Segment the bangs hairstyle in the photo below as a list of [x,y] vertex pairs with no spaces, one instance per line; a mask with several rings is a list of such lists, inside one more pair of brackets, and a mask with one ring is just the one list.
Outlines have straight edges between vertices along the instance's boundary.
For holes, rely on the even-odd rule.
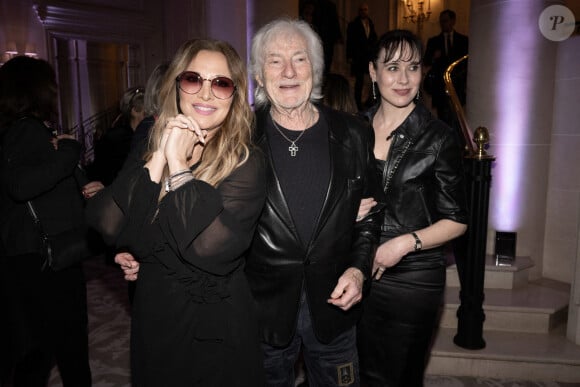
[[[253,119],[253,114],[248,101],[248,92],[247,75],[244,63],[235,50],[229,43],[223,41],[207,39],[194,39],[186,42],[178,49],[164,76],[159,89],[159,116],[150,133],[148,150],[144,156],[144,160],[149,160],[154,152],[159,146],[165,125],[169,117],[175,117],[179,112],[176,79],[189,65],[201,50],[220,53],[225,56],[231,76],[236,88],[232,97],[232,103],[226,118],[213,137],[205,146],[199,166],[195,169],[194,174],[196,179],[202,180],[215,187],[234,170],[246,162],[249,157]],[[167,176],[168,172],[166,167],[163,178]]]
[[2,117],[2,124],[27,116],[32,116],[44,121],[54,121],[58,113],[57,102],[58,92],[55,71],[47,61],[25,56],[16,56],[0,67],[0,110]]
[[[303,37],[306,42],[306,51],[312,67],[313,87],[310,97],[311,102],[319,101],[322,97],[322,90],[324,67],[324,58],[322,44],[318,34],[310,27],[308,23],[302,20],[286,18],[282,18],[273,21],[265,25],[256,33],[252,41],[251,53],[250,72],[254,78],[264,79],[263,74],[264,66],[267,55],[266,51],[270,43],[277,38],[287,35],[299,35]],[[256,84],[254,93],[255,97],[255,105],[258,107],[266,106],[269,102],[267,94],[263,87]]]
[[[380,58],[381,51],[385,49],[385,55],[384,64],[393,61],[412,61],[415,57],[420,64],[423,54],[422,44],[419,38],[414,34],[407,30],[399,30],[401,29],[387,32],[380,37],[375,47],[372,57],[372,61],[375,68]],[[396,57],[397,53],[400,56]]]

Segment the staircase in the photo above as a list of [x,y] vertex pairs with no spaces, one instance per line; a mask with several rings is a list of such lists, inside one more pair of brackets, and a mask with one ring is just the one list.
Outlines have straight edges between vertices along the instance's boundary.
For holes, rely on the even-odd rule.
[[455,264],[447,268],[447,285],[445,299],[440,322],[427,370],[427,374],[497,378],[508,378],[543,381],[554,381],[570,383],[580,382],[580,347],[567,339],[565,335],[568,305],[570,296],[570,285],[547,279],[528,281],[528,271],[534,265],[529,257],[517,257],[511,265],[504,266],[497,265],[493,257],[489,255],[486,260],[485,277],[485,299],[483,307],[485,315],[483,338],[487,346],[480,350],[468,350],[455,345],[453,341],[457,327],[456,312],[459,306],[459,281]]

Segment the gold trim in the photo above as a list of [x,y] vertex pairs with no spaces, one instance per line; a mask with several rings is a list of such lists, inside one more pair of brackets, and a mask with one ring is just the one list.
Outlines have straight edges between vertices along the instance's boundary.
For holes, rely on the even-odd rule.
[[462,107],[452,82],[451,75],[454,68],[460,63],[468,58],[468,54],[450,64],[444,73],[445,90],[451,101],[452,107],[458,117],[458,121],[465,141],[465,150],[466,156],[474,156],[477,152],[473,143],[470,129]]

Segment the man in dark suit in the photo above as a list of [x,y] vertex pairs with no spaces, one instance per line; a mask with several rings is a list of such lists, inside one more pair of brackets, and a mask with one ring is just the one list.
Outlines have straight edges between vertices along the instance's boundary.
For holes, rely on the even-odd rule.
[[372,21],[369,16],[369,8],[366,3],[362,3],[359,8],[359,16],[349,23],[347,29],[347,59],[351,66],[351,75],[355,77],[354,95],[357,106],[359,110],[363,110],[364,106],[362,102],[362,93],[365,76],[369,74],[369,62],[370,52],[374,43],[377,41],[377,35]]
[[[449,99],[445,91],[444,73],[448,66],[468,53],[468,37],[459,33],[454,30],[456,19],[456,15],[454,11],[448,9],[441,12],[439,20],[442,32],[439,35],[429,38],[423,61],[428,70],[424,84],[424,90],[430,94],[432,98],[432,106],[436,109],[438,117],[445,122],[452,126],[456,126],[456,116],[452,109]],[[462,105],[465,104],[467,67],[466,62],[462,62],[459,66],[454,69],[452,76],[453,84]]]

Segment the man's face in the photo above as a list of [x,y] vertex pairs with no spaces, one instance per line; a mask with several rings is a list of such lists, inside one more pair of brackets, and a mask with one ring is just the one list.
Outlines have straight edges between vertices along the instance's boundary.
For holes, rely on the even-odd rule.
[[264,88],[273,106],[285,110],[298,108],[308,102],[312,91],[313,83],[312,66],[308,55],[306,41],[300,34],[292,33],[281,33],[270,41],[265,51],[266,55],[263,73],[263,79],[257,78],[257,80]]
[[442,32],[451,32],[453,29],[455,23],[448,14],[442,14],[439,19],[440,25]]
[[369,16],[369,9],[368,5],[364,4],[362,4],[359,8],[359,16],[363,19],[367,19]]

